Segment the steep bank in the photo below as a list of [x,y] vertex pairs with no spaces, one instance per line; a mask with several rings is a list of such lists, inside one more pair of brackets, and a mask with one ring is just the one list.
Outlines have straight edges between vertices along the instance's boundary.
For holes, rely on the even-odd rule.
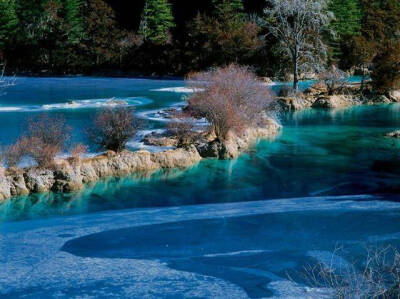
[[[150,173],[160,169],[185,168],[196,164],[204,157],[213,157],[222,159],[235,158],[242,152],[261,138],[270,138],[277,135],[280,127],[275,121],[267,119],[263,128],[249,128],[239,136],[231,133],[229,138],[223,142],[212,140],[195,144],[185,148],[179,148],[156,153],[151,153],[147,151],[124,151],[120,153],[109,152],[95,157],[76,161],[65,159],[58,160],[53,169],[39,169],[35,167],[20,169],[8,169],[0,168],[0,201],[11,197],[47,192],[73,192],[83,189],[86,184],[95,182],[103,178],[125,176],[135,172]],[[200,144],[207,148],[218,142],[220,151],[205,155]]]

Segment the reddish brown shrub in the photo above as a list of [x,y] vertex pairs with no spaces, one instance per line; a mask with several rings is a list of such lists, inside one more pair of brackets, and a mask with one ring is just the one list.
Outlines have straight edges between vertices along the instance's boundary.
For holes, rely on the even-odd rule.
[[86,145],[82,144],[76,144],[70,151],[70,157],[68,158],[69,162],[74,163],[78,162],[85,153],[87,153],[88,148]]
[[232,64],[226,67],[207,72],[199,73],[194,75],[187,80],[188,84],[196,91],[188,100],[189,106],[189,110],[197,117],[202,117],[206,118],[218,139],[224,140],[230,130],[240,133],[247,127],[257,125],[265,112],[272,112],[273,97],[269,88],[261,84],[253,73],[246,67]]
[[16,143],[9,146],[5,147],[2,154],[4,161],[8,167],[16,167],[22,160],[25,155],[25,152],[21,143],[20,142],[16,142]]
[[196,135],[196,133],[194,130],[194,126],[193,122],[189,119],[189,115],[186,113],[178,113],[174,115],[175,121],[168,123],[167,127],[169,132],[170,133],[177,138],[178,142],[178,146],[185,147],[191,144],[192,144],[193,140]]
[[64,149],[67,140],[69,136],[69,130],[63,118],[59,116],[51,117],[46,114],[43,114],[36,118],[30,119],[26,129],[27,133],[20,138],[16,143],[7,147],[4,152],[5,161],[8,167],[14,167],[18,165],[24,157],[31,157],[36,162],[39,167],[48,167],[52,165],[57,154]]
[[71,129],[66,124],[66,122],[62,115],[57,115],[52,117],[47,114],[42,114],[36,118],[32,118],[28,121],[27,132],[27,137],[31,138],[35,138],[39,140],[45,145],[49,145],[60,148],[60,150],[64,148],[66,144],[66,142],[69,138]]
[[400,89],[400,40],[395,42],[387,42],[385,48],[380,52],[376,56],[373,61],[373,69],[371,75],[373,88],[379,93],[384,94],[388,93],[393,90]]
[[93,127],[88,130],[89,136],[93,143],[95,143],[101,150],[111,150],[117,152],[121,152],[125,147],[127,142],[137,134],[138,124],[135,118],[133,108],[127,107],[119,107],[117,108],[110,108],[103,110],[97,114],[94,120]]

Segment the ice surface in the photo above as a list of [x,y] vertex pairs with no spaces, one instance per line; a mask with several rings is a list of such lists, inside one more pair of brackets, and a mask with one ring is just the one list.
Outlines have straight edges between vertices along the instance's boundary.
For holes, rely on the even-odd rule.
[[0,294],[6,297],[18,298],[25,296],[33,298],[57,297],[62,298],[94,297],[99,298],[122,297],[138,298],[193,297],[233,298],[262,297],[287,298],[323,298],[330,290],[315,289],[288,279],[287,272],[298,271],[304,264],[312,262],[316,257],[323,260],[335,247],[336,243],[351,244],[358,242],[368,242],[371,237],[376,241],[376,236],[391,236],[392,241],[399,244],[399,238],[396,234],[400,229],[400,204],[371,196],[323,197],[164,208],[140,209],[109,212],[53,219],[6,223],[2,224],[0,242]]

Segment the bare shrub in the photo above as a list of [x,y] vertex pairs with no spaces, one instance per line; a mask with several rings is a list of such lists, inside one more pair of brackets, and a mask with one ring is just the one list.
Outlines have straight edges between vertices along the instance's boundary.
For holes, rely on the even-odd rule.
[[230,130],[240,133],[247,127],[257,125],[260,121],[264,112],[272,109],[273,97],[270,89],[260,84],[255,75],[246,67],[232,64],[226,67],[217,69],[207,72],[198,73],[193,75],[187,80],[188,84],[195,92],[188,100],[189,106],[189,110],[197,117],[205,117],[219,140],[225,140]]
[[76,163],[81,160],[82,155],[86,154],[88,149],[88,148],[86,145],[82,144],[76,144],[70,151],[70,156],[67,160],[71,163]]
[[120,152],[125,149],[127,142],[137,134],[138,124],[134,115],[134,109],[130,107],[118,107],[116,108],[108,108],[99,112],[94,119],[93,127],[88,130],[89,136],[93,143],[95,143],[101,150],[111,150],[116,152]]
[[27,131],[27,137],[31,138],[35,138],[41,141],[43,144],[61,148],[60,150],[64,148],[68,139],[70,138],[70,133],[71,129],[67,125],[65,120],[63,116],[57,115],[52,117],[47,114],[42,114],[35,118],[31,118],[28,122]]
[[168,123],[167,128],[169,133],[176,137],[178,141],[178,146],[182,147],[186,147],[193,143],[194,138],[197,134],[194,130],[194,126],[193,122],[189,119],[189,115],[186,113],[176,113],[173,117],[177,120],[172,122]]
[[28,138],[24,137],[23,139],[23,143],[28,143],[26,150],[27,156],[30,156],[36,162],[39,167],[44,168],[53,166],[54,160],[57,154],[61,151],[61,147],[57,145],[44,143],[42,139],[33,137]]
[[338,92],[339,91],[346,85],[348,77],[347,73],[339,69],[332,65],[329,69],[319,74],[319,82],[321,82],[326,86],[328,93],[328,95],[332,95]]
[[[390,246],[382,248],[368,248],[365,257],[362,261],[357,261],[353,263],[336,265],[331,264],[319,263],[305,267],[304,274],[307,283],[314,287],[331,289],[335,298],[400,298],[400,254],[396,248]],[[336,256],[337,249],[334,254]],[[333,256],[331,260],[335,259]]]
[[4,161],[8,167],[16,167],[22,160],[25,155],[25,152],[22,147],[20,142],[16,142],[16,143],[11,145],[4,148],[2,154]]
[[22,137],[18,139],[16,143],[7,147],[4,152],[5,161],[9,167],[16,167],[21,162],[24,157],[30,157],[36,162],[39,167],[48,167],[52,165],[55,157],[59,152],[63,150],[68,139],[70,130],[65,121],[61,116],[57,116],[51,117],[46,114],[42,114],[36,118],[33,118],[28,121],[26,132]]

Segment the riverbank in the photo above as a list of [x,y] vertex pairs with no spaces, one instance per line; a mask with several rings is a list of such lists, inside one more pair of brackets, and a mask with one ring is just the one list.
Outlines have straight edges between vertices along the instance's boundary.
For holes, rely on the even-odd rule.
[[384,95],[376,93],[367,88],[362,94],[360,91],[360,83],[348,84],[340,88],[333,93],[329,93],[327,87],[318,83],[308,88],[304,92],[292,95],[278,97],[277,99],[282,108],[286,111],[297,111],[309,108],[335,109],[361,105],[387,104],[400,102],[400,90],[392,91]]
[[280,127],[275,120],[267,118],[263,127],[246,129],[240,136],[232,133],[226,141],[221,142],[212,137],[204,138],[204,136],[189,146],[182,148],[178,148],[155,153],[142,150],[133,152],[126,150],[120,153],[109,151],[103,154],[90,158],[82,159],[58,159],[55,163],[54,168],[42,169],[36,167],[0,169],[0,201],[16,196],[28,195],[33,193],[56,192],[72,192],[84,189],[86,184],[97,182],[103,178],[125,176],[136,172],[151,173],[158,170],[178,168],[186,168],[194,165],[204,158],[233,159],[261,138],[273,138],[278,134]]

